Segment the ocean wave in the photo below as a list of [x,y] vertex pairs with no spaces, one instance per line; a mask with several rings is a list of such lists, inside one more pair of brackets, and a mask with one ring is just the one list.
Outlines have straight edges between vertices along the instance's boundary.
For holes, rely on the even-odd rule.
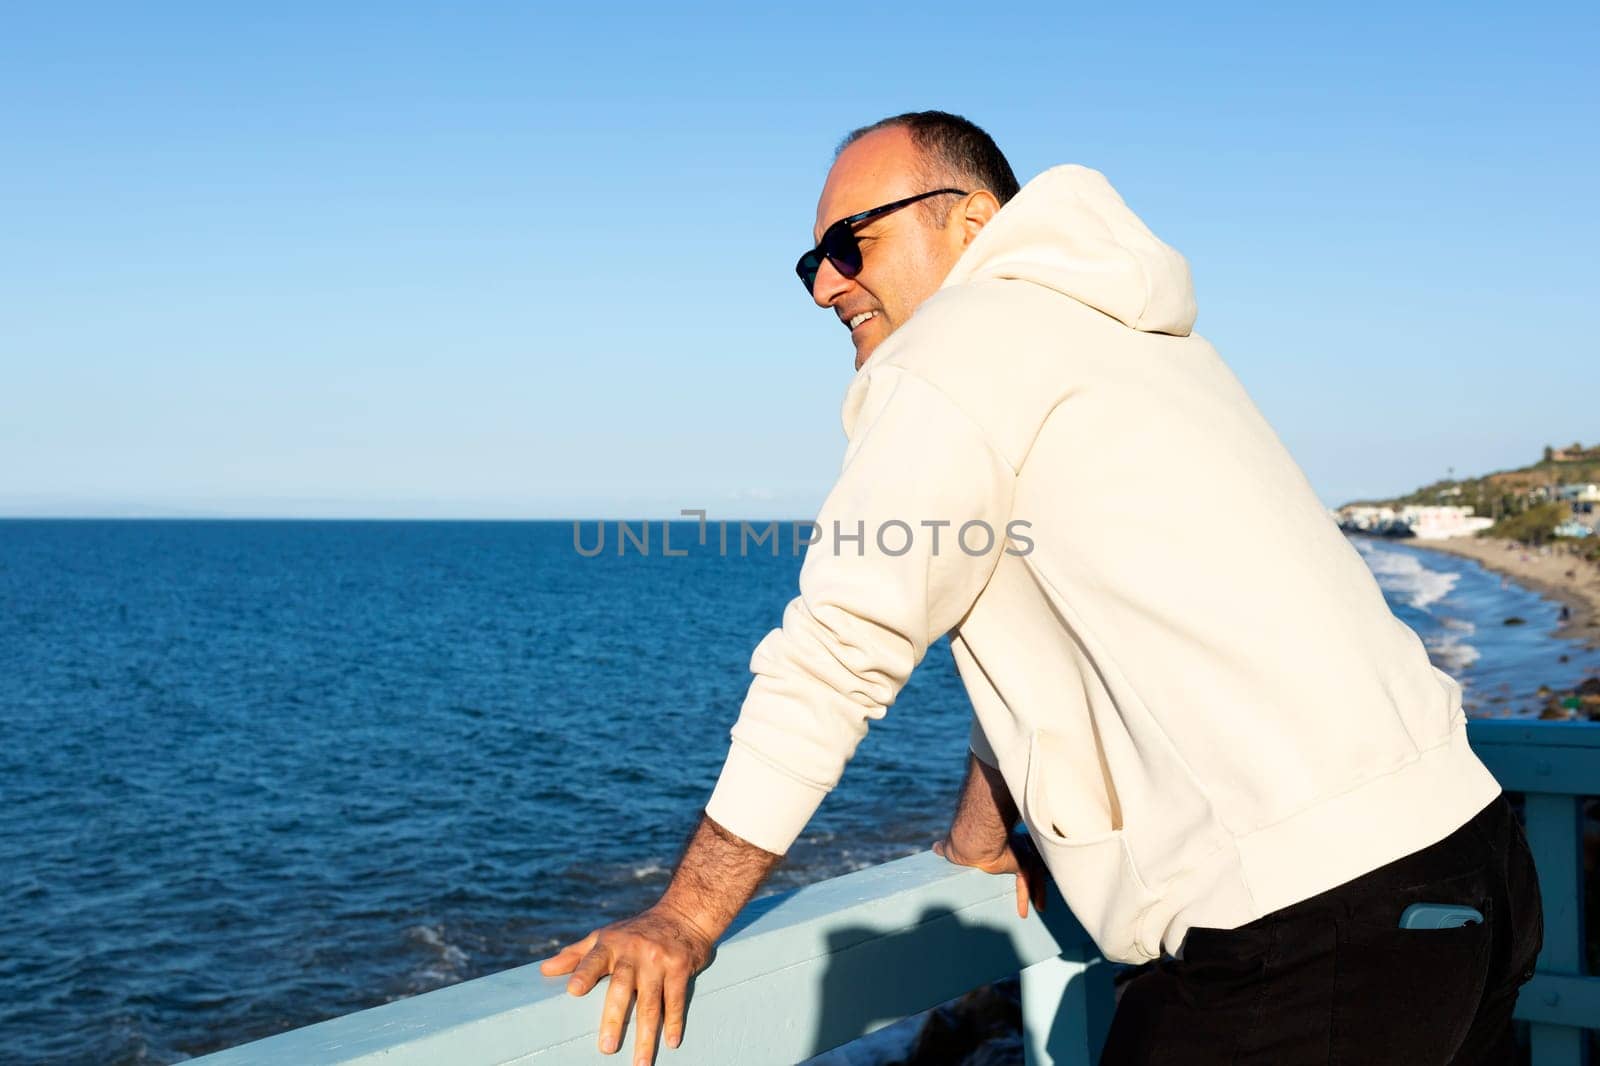
[[1464,641],[1454,633],[1443,633],[1424,637],[1423,641],[1431,659],[1437,667],[1457,678],[1458,676],[1480,658],[1480,653],[1476,647]]
[[413,993],[427,991],[457,982],[464,976],[463,971],[470,958],[467,952],[446,938],[441,924],[427,925],[410,926],[405,932],[407,939],[423,948],[428,957],[426,962],[411,972],[408,992]]
[[1420,611],[1431,613],[1431,605],[1445,598],[1459,581],[1460,575],[1456,573],[1446,573],[1429,569],[1414,555],[1384,549],[1369,541],[1358,540],[1354,543],[1383,591],[1394,599]]

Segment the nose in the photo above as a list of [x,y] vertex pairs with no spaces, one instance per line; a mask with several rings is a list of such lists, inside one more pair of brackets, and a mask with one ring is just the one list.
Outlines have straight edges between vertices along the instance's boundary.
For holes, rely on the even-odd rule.
[[828,308],[837,302],[854,284],[853,280],[843,276],[829,259],[824,257],[815,279],[812,290],[813,301],[821,308]]

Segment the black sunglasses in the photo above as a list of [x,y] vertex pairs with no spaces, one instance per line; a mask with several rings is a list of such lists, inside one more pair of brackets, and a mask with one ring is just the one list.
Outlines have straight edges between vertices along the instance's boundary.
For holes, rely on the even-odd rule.
[[847,217],[833,223],[825,230],[818,245],[800,257],[795,269],[808,293],[813,291],[816,276],[824,259],[829,260],[843,277],[854,278],[863,267],[861,250],[854,231],[858,225],[929,197],[945,194],[967,195],[964,190],[945,188],[930,191],[882,205]]

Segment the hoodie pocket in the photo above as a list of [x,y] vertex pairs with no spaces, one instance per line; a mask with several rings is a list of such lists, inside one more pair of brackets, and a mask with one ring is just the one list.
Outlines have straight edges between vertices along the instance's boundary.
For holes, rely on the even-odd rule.
[[1140,877],[1133,862],[1113,797],[1095,792],[1100,782],[1067,781],[1063,772],[1073,761],[1061,756],[1064,737],[1038,729],[1030,737],[1022,810],[1031,834],[1065,901],[1107,959],[1124,962],[1145,962],[1161,955],[1160,943],[1150,943],[1143,918],[1159,900]]

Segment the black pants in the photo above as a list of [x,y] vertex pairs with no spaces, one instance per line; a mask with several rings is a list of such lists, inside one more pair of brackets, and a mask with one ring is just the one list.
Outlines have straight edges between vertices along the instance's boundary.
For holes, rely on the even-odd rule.
[[[1151,1063],[1202,1064],[1444,1064],[1509,1063],[1515,1059],[1510,1019],[1519,987],[1531,976],[1544,933],[1534,862],[1515,814],[1502,794],[1458,830],[1434,845],[1230,931],[1197,926],[1188,931],[1181,959],[1163,958],[1124,985],[1101,1060],[1102,1066]],[[1465,903],[1483,912],[1484,923],[1446,930],[1402,930],[1400,912],[1414,902]]]

